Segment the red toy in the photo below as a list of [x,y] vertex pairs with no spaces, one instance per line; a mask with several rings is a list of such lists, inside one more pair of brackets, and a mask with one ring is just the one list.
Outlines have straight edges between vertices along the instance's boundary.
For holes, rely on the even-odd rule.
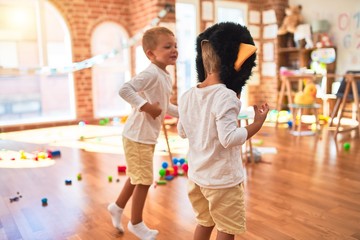
[[188,172],[188,164],[186,163],[185,162],[182,166],[183,171],[186,173]]
[[126,171],[126,166],[118,166],[118,173],[123,172],[125,173]]

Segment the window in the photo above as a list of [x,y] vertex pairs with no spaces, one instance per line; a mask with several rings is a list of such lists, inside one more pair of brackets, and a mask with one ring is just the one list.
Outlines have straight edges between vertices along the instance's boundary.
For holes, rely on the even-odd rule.
[[17,46],[15,42],[12,42],[0,41],[0,67],[5,68],[16,68],[18,65],[18,59]]
[[[215,11],[217,22],[228,22],[226,21],[238,23],[242,25],[247,25],[247,4],[235,2],[225,1],[216,1],[215,4],[216,11]],[[248,89],[247,85],[245,85],[243,91],[242,89],[241,95],[242,109],[245,109],[248,105]]]
[[[95,117],[108,117],[125,115],[129,113],[130,109],[130,105],[121,98],[118,93],[124,82],[130,80],[129,65],[129,49],[127,45],[128,37],[125,31],[121,26],[113,22],[105,22],[97,26],[92,35],[91,45],[92,55],[103,59],[103,62],[99,64],[95,64],[92,68],[93,88],[94,110]],[[112,52],[116,52],[114,55],[106,59],[103,57]]]
[[136,74],[138,74],[142,71],[150,64],[150,60],[147,57],[143,50],[143,48],[141,44],[136,46]]
[[191,87],[196,85],[197,81],[196,67],[195,63],[196,53],[196,43],[198,20],[198,1],[187,1],[184,0],[176,2],[176,33],[179,55],[176,67],[178,93],[178,98],[180,98],[183,93]]
[[63,19],[55,7],[45,0],[20,0],[16,1],[10,0],[2,0],[0,4],[0,118],[0,125],[12,125],[36,122],[42,122],[71,119],[75,119],[75,110],[73,82],[72,75],[60,70],[72,64],[71,57],[70,36]]
[[215,5],[216,7],[216,16],[217,22],[225,22],[227,21],[234,22],[238,23],[242,25],[246,25],[247,23],[247,4],[234,2],[222,1],[216,1]]

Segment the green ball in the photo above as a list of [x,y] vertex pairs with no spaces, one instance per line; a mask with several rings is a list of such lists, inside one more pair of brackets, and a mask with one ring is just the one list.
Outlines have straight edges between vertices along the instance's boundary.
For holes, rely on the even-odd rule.
[[162,169],[159,170],[159,173],[161,177],[165,176],[166,172],[166,170],[162,168]]
[[348,151],[350,148],[350,143],[346,142],[345,142],[343,146],[344,150]]

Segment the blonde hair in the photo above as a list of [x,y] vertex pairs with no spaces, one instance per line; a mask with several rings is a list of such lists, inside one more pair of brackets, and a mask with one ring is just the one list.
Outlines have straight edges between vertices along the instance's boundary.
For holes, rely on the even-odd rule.
[[221,61],[219,56],[217,54],[208,40],[203,40],[201,43],[202,56],[204,68],[206,75],[213,73],[220,72]]
[[170,35],[174,36],[174,33],[170,30],[168,28],[162,27],[154,27],[152,28],[147,30],[144,34],[142,40],[142,46],[145,53],[148,50],[153,50],[157,47],[158,41],[158,36],[162,34],[163,35]]

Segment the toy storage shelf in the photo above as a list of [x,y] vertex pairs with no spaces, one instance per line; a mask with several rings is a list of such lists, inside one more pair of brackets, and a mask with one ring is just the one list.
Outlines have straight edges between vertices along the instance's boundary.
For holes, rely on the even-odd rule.
[[[311,61],[311,55],[312,51],[318,49],[316,48],[311,48],[307,49],[303,48],[297,48],[293,47],[289,48],[283,48],[279,47],[277,53],[277,65],[279,70],[281,66],[282,67],[286,67],[290,69],[310,68]],[[327,73],[332,74],[330,73],[335,73],[336,61],[332,62],[334,63],[328,64],[326,66]],[[333,48],[337,49],[334,47],[330,47],[328,48]]]
[[[286,67],[290,69],[310,68],[311,60],[311,55],[312,51],[318,48],[303,48],[304,44],[300,43],[298,47],[287,47],[287,37],[284,35],[279,35],[276,40],[277,42],[277,63],[278,71],[282,67]],[[332,63],[326,65],[327,73],[335,73],[336,61]],[[336,52],[336,47],[332,46],[327,47],[328,48],[334,48]]]
[[295,48],[291,47],[293,48],[279,48],[278,51],[278,65],[280,70],[280,67],[285,67],[291,69],[310,68],[311,58],[310,56],[313,49],[303,49]]
[[[304,68],[309,69],[312,61],[311,56],[311,52],[319,48],[304,48],[300,47],[303,44],[299,44],[299,47],[291,47],[287,47],[286,40],[285,36],[278,36],[276,40],[277,41],[276,56],[277,76],[279,89],[279,94],[281,94],[282,77],[280,69],[283,68],[293,71],[299,70]],[[322,81],[327,85],[322,87],[322,89],[326,89],[324,94],[331,94],[331,90],[333,82],[337,79],[332,77],[327,77],[326,81]],[[334,62],[326,65],[326,70],[327,74],[334,74],[336,69],[336,59]],[[280,102],[276,103],[281,106],[280,109],[287,109],[288,101]],[[295,92],[298,84],[295,84],[295,87],[291,86],[291,92]],[[326,48],[334,48],[336,52],[336,47],[330,46]],[[333,105],[333,103],[330,104]]]

